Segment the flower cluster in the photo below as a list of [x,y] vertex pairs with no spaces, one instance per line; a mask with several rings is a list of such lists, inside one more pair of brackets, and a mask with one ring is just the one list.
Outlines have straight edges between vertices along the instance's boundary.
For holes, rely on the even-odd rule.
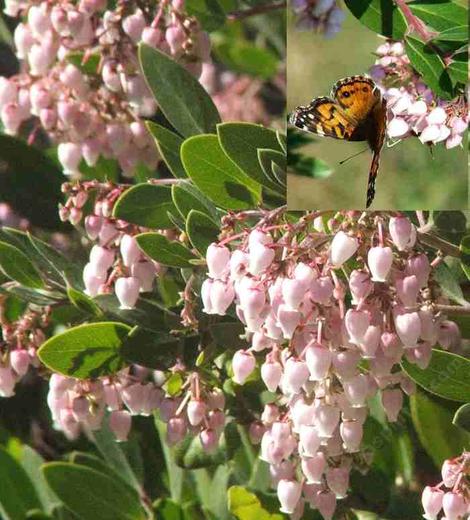
[[293,10],[297,17],[296,22],[296,27],[300,30],[314,30],[323,33],[324,37],[331,38],[341,30],[341,26],[345,17],[345,11],[339,7],[337,0],[292,0],[291,4]]
[[[116,201],[126,188],[122,185],[102,184],[96,181],[86,181],[81,183],[63,184],[63,191],[69,196],[66,204],[60,208],[60,216],[63,221],[69,220],[75,226],[83,220],[86,234],[90,240],[98,242],[91,248],[88,262],[83,269],[83,279],[87,294],[93,297],[99,294],[107,294],[114,291],[123,309],[134,308],[140,293],[152,291],[155,278],[164,268],[147,257],[140,251],[134,236],[145,229],[112,217],[113,208]],[[83,208],[91,194],[93,194],[93,209],[83,219]]]
[[405,138],[409,136],[418,136],[422,143],[435,144],[439,142],[445,142],[446,148],[450,149],[461,144],[469,121],[468,110],[464,97],[461,96],[451,101],[447,101],[437,98],[433,92],[425,85],[420,77],[411,67],[402,42],[387,41],[378,47],[376,64],[370,69],[370,76],[383,87],[388,109],[388,118],[387,133],[390,138]]
[[[454,459],[445,460],[442,467],[442,482],[435,486],[426,486],[422,495],[422,503],[425,513],[424,517],[428,520],[437,520],[438,517],[446,520],[463,520],[469,518],[470,512],[470,452],[464,452],[461,456]],[[445,516],[440,517],[441,510]],[[448,488],[447,492],[442,488]]]
[[8,0],[5,7],[6,15],[23,17],[14,34],[17,56],[22,62],[22,73],[8,79],[0,77],[0,116],[6,132],[13,135],[18,133],[23,122],[35,117],[37,122],[58,145],[58,155],[66,174],[78,175],[82,159],[90,166],[94,166],[100,157],[117,159],[124,176],[133,176],[139,163],[154,169],[157,159],[154,144],[140,118],[154,116],[156,105],[140,71],[137,58],[137,45],[142,42],[166,52],[183,63],[196,75],[200,74],[203,61],[209,59],[210,44],[207,34],[201,30],[196,20],[185,13],[183,0],[154,2],[118,0],[114,8],[108,8],[105,0],[85,0],[60,2]]
[[336,500],[344,497],[348,490],[350,469],[364,465],[365,455],[360,451],[364,423],[368,414],[368,399],[378,393],[388,421],[396,421],[403,403],[403,395],[414,392],[414,384],[399,368],[402,357],[424,369],[429,363],[433,346],[439,342],[454,350],[459,350],[460,336],[455,324],[444,319],[434,305],[444,300],[432,276],[433,267],[441,260],[438,256],[431,264],[419,242],[416,228],[406,216],[368,213],[343,212],[327,222],[315,211],[292,224],[280,214],[268,222],[262,220],[255,228],[223,230],[221,242],[210,245],[206,257],[209,277],[202,283],[201,292],[205,313],[225,315],[233,302],[238,319],[244,324],[250,347],[236,352],[232,359],[233,381],[243,386],[259,364],[261,377],[269,391],[277,393],[276,401],[266,405],[259,419],[250,428],[252,439],[261,442],[260,457],[270,464],[273,485],[277,488],[282,511],[301,519],[305,503],[318,509],[326,520],[331,519],[336,507]]
[[5,305],[5,298],[3,295],[0,299],[0,322],[1,326],[0,347],[0,397],[12,397],[15,392],[15,386],[21,378],[25,376],[28,371],[30,365],[38,367],[39,361],[36,354],[37,350],[46,339],[44,332],[49,323],[50,312],[47,308],[40,312],[28,309],[15,321],[9,321],[4,313]]
[[187,433],[198,434],[203,449],[209,453],[217,447],[220,435],[225,425],[225,416],[223,410],[225,402],[223,392],[214,388],[202,397],[197,376],[188,376],[187,382],[190,387],[184,398],[171,396],[165,392],[164,385],[166,378],[165,373],[134,365],[114,376],[90,380],[80,380],[52,373],[49,383],[48,404],[51,410],[55,428],[63,432],[70,439],[76,439],[81,432],[87,432],[100,429],[106,414],[109,413],[109,426],[118,441],[126,441],[131,428],[132,416],[138,415],[147,416],[158,411],[160,419],[167,424],[167,442],[172,445],[184,439]]

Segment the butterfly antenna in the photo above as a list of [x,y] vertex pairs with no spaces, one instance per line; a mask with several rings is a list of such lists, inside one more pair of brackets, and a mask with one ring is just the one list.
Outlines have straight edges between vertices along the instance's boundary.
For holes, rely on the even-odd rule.
[[340,165],[344,164],[344,163],[357,156],[368,150],[368,148],[366,148],[362,150],[343,160],[339,162]]

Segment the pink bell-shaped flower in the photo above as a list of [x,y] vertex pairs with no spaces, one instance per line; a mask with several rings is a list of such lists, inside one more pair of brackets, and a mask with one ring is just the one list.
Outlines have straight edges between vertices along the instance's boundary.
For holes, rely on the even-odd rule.
[[393,253],[390,247],[378,247],[371,247],[368,252],[368,265],[372,275],[372,281],[379,282],[386,282],[393,262]]
[[234,354],[232,362],[233,380],[237,383],[241,385],[245,382],[248,377],[253,371],[256,365],[256,360],[251,352],[243,350],[239,350]]
[[334,237],[331,244],[330,253],[330,262],[334,268],[338,268],[351,257],[352,257],[357,250],[359,246],[359,242],[356,238],[349,235],[342,231],[339,231]]

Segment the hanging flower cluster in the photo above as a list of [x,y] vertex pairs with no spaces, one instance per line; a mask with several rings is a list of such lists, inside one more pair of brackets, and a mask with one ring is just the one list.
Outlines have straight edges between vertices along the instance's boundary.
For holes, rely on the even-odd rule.
[[422,143],[435,144],[439,142],[445,142],[446,148],[450,149],[461,144],[469,123],[468,108],[463,95],[451,101],[447,101],[440,99],[425,85],[420,77],[411,67],[402,42],[387,41],[378,47],[376,51],[377,57],[375,64],[369,71],[372,78],[383,87],[389,111],[387,133],[390,138],[405,138],[411,136],[418,136]]
[[[69,221],[76,226],[83,220],[86,233],[89,239],[97,243],[90,249],[89,262],[84,266],[83,277],[87,295],[94,297],[99,294],[108,294],[114,291],[123,309],[129,309],[134,307],[139,297],[139,293],[152,291],[155,277],[163,271],[163,267],[143,254],[139,248],[134,236],[145,229],[112,217],[113,208],[116,201],[127,188],[123,185],[103,184],[96,181],[85,181],[80,183],[64,184],[62,189],[68,196],[67,202],[60,209],[60,216],[63,221]],[[83,219],[83,208],[89,197],[93,197],[93,209]],[[172,231],[163,231],[168,234]]]
[[[428,520],[437,520],[437,518],[444,518],[447,520],[463,520],[469,518],[470,510],[470,452],[464,452],[461,456],[454,459],[445,460],[442,467],[442,482],[435,486],[426,486],[422,494],[422,503],[425,513],[424,517]],[[443,511],[444,517],[439,516]]]
[[0,397],[12,397],[15,392],[15,386],[21,378],[25,376],[30,366],[38,367],[40,363],[36,353],[46,338],[44,331],[50,323],[50,310],[46,308],[40,311],[28,309],[15,321],[11,322],[4,313],[5,308],[4,295],[0,299],[0,323],[1,327],[0,346]]
[[196,20],[185,13],[183,1],[161,2],[118,0],[114,8],[108,8],[105,0],[87,0],[59,2],[6,0],[5,14],[23,18],[14,33],[17,57],[22,61],[22,73],[7,79],[0,76],[0,116],[6,132],[13,135],[18,133],[23,122],[35,117],[37,122],[58,145],[58,155],[66,174],[78,175],[82,159],[90,166],[94,166],[100,157],[117,159],[124,175],[133,176],[140,162],[153,169],[157,161],[154,144],[140,118],[154,116],[156,105],[140,71],[137,58],[137,45],[142,42],[167,53],[182,63],[196,75],[200,74],[203,60],[209,60],[210,44],[207,33],[202,32]]
[[459,328],[439,314],[434,305],[444,300],[432,275],[433,269],[442,259],[438,256],[431,264],[419,241],[416,228],[406,216],[374,213],[343,212],[325,223],[319,213],[308,213],[295,224],[281,216],[240,230],[224,229],[221,242],[212,244],[207,251],[208,278],[203,282],[201,292],[205,313],[225,315],[233,302],[238,317],[245,327],[250,348],[236,352],[232,359],[233,380],[243,386],[259,364],[261,377],[269,391],[278,393],[275,402],[267,405],[251,429],[252,438],[261,442],[261,458],[270,464],[272,483],[277,489],[282,511],[301,519],[305,504],[318,509],[326,520],[332,519],[337,500],[347,495],[350,469],[364,465],[364,454],[360,451],[364,423],[368,414],[368,399],[378,393],[388,421],[396,421],[403,403],[403,395],[414,392],[414,383],[401,371],[399,363],[403,357],[422,368],[428,366],[433,346],[439,343],[454,351],[460,348]]
[[292,0],[291,4],[293,10],[296,15],[296,27],[300,30],[314,30],[323,34],[326,38],[330,38],[337,34],[341,29],[345,14],[344,10],[340,8],[336,0]]

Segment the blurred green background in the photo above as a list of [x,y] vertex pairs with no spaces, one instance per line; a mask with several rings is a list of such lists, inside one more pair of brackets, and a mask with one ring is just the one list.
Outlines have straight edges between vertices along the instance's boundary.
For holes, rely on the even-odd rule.
[[[442,143],[434,147],[434,159],[427,147],[416,138],[408,138],[391,148],[383,147],[376,187],[376,197],[370,209],[398,209],[402,210],[425,209],[466,209],[468,205],[468,184],[467,145],[449,150]],[[314,97],[328,95],[332,86],[337,80],[347,76],[366,73],[375,60],[373,53],[382,40],[376,34],[365,27],[345,8],[347,15],[341,31],[332,39],[328,40],[313,32],[302,32],[295,29],[293,16],[288,20],[287,73],[287,111],[292,111],[296,106],[308,104]],[[367,151],[342,165],[338,163],[366,147],[366,143],[341,141],[330,138],[317,137],[315,141],[299,150],[306,155],[325,160],[334,171],[327,179],[316,179],[290,174],[288,178],[288,203],[290,210],[364,208],[368,174],[372,154]]]

